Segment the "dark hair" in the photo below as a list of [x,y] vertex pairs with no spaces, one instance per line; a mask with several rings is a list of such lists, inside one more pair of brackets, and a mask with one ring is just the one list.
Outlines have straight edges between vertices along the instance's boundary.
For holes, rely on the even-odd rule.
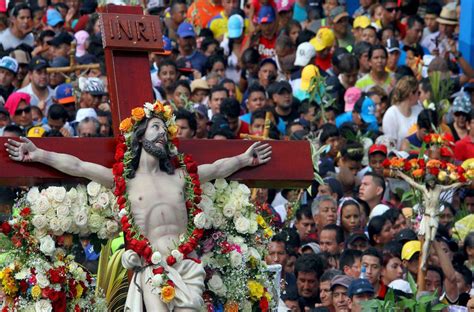
[[347,250],[344,250],[339,259],[339,269],[344,272],[344,267],[346,266],[351,267],[353,266],[357,259],[361,259],[363,253],[359,250],[349,249],[345,249]]
[[97,21],[99,18],[99,14],[97,13],[93,13],[89,15],[89,19],[87,22],[85,29],[91,36],[95,34],[93,32],[94,30],[94,26]]
[[212,139],[213,138],[217,135],[221,135],[227,138],[228,139],[233,139],[234,135],[232,131],[229,127],[228,121],[226,119],[222,114],[217,114],[213,116],[212,121],[212,125],[210,129],[208,134],[208,138]]
[[357,57],[351,54],[343,54],[338,65],[338,67],[340,71],[340,73],[348,73],[353,72],[359,70],[359,62]]
[[265,88],[262,86],[257,82],[249,86],[247,90],[248,96],[249,98],[250,94],[251,94],[255,92],[261,92],[265,94]]
[[429,78],[423,78],[420,82],[421,89],[425,92],[432,92],[432,89],[431,84]]
[[232,98],[225,98],[220,105],[220,113],[227,117],[236,118],[240,117],[240,104],[236,99]]
[[[227,63],[224,58],[224,57],[218,54],[213,54],[215,55],[211,55],[207,60],[206,65],[206,72],[209,73],[211,72],[214,65],[219,62],[223,64],[224,68],[228,67],[227,66]],[[204,47],[203,48],[204,50]]]
[[197,123],[196,119],[195,114],[194,114],[187,110],[182,108],[181,108],[176,111],[175,112],[175,119],[178,120],[180,119],[187,120],[190,128],[193,131],[194,135],[197,129]]
[[251,114],[251,123],[249,124],[253,124],[256,118],[257,119],[265,119],[266,115],[266,110],[264,109],[259,109],[257,110]]
[[177,73],[178,69],[177,65],[173,60],[169,59],[165,59],[161,62],[160,63],[158,69],[158,74],[162,72],[160,71],[164,68],[162,67],[170,66],[174,67],[174,68]]
[[299,300],[299,296],[296,287],[288,287],[284,290],[286,291],[281,294],[281,300],[286,301],[297,301]]
[[54,4],[54,7],[59,11],[58,9],[60,8],[66,10],[66,11],[69,10],[69,6],[65,3],[61,2]]
[[347,50],[347,49],[340,47],[339,47],[335,49],[333,54],[331,58],[331,62],[333,66],[334,67],[339,68],[339,65],[341,60],[344,55],[350,55],[350,54]]
[[375,257],[379,259],[379,263],[381,266],[383,262],[383,258],[382,255],[379,250],[374,247],[371,246],[366,250],[362,252],[362,258],[365,256],[371,256]]
[[179,79],[170,86],[170,92],[174,92],[177,88],[181,86],[189,90],[189,93],[191,93],[191,89],[190,84],[187,80]]
[[325,271],[324,272],[321,276],[320,280],[320,283],[327,281],[331,281],[336,275],[341,275],[344,273],[340,270],[334,269],[330,269]]
[[[26,10],[30,11],[30,15],[32,16],[32,10],[30,6],[28,4],[24,3],[18,3],[20,4],[16,4],[11,11],[11,16],[17,18],[21,10]],[[12,1],[13,3],[15,2],[13,1]]]
[[50,30],[43,30],[45,31],[41,31],[38,37],[38,42],[39,40],[42,44],[44,39],[46,37],[54,37],[55,35],[54,31]]
[[354,55],[359,59],[364,53],[369,52],[372,46],[371,44],[365,41],[361,41],[361,42],[356,43],[354,47]]
[[241,57],[244,64],[252,64],[250,63],[258,64],[258,63],[260,59],[260,55],[258,51],[256,49],[252,48],[248,48],[243,52]]
[[213,93],[218,92],[226,92],[226,97],[230,96],[229,95],[229,93],[227,89],[222,86],[218,85],[215,86],[211,89],[209,95],[210,93],[210,98],[212,98]]
[[406,76],[415,77],[415,76],[412,69],[409,66],[405,65],[400,65],[402,66],[398,66],[395,71],[395,77],[397,81]]
[[390,259],[394,258],[398,258],[401,259],[402,244],[399,244],[401,243],[394,241],[388,242],[390,243],[385,244],[382,250],[383,261],[382,266],[386,266],[390,260]]
[[66,122],[68,118],[68,114],[66,110],[62,105],[58,104],[54,104],[50,106],[48,112],[48,118],[50,118],[54,120],[58,120],[60,119]]
[[342,218],[343,212],[345,207],[350,206],[356,206],[360,214],[360,206],[359,201],[353,198],[347,198],[342,204],[340,208],[338,213],[341,221],[341,228],[342,226]]
[[6,126],[5,125],[4,132],[10,132],[14,133],[19,137],[24,135],[24,132],[19,126],[11,124]]
[[463,244],[463,251],[465,255],[465,256],[467,260],[468,255],[467,254],[467,248],[470,247],[474,247],[474,232],[470,232],[465,238]]
[[368,55],[370,61],[372,58],[374,51],[379,50],[383,50],[384,52],[385,57],[388,58],[388,53],[384,46],[380,45],[381,44],[377,44],[370,47]]
[[369,238],[370,244],[374,246],[378,243],[375,242],[375,235],[379,235],[382,231],[383,228],[386,223],[387,222],[391,222],[383,215],[377,215],[379,216],[372,217],[369,222],[367,227],[368,231]]
[[366,176],[371,176],[373,181],[377,186],[382,187],[383,190],[381,196],[382,198],[385,193],[386,187],[386,186],[384,177],[374,172],[367,172],[363,175]]
[[419,129],[426,129],[429,131],[433,130],[432,129],[432,125],[437,128],[438,124],[438,119],[437,112],[433,110],[429,109],[423,109],[419,114],[417,118],[417,125]]
[[324,124],[321,128],[320,142],[323,146],[327,140],[332,137],[339,137],[340,135],[340,133],[337,127],[338,126],[336,126],[332,124]]
[[473,279],[472,271],[468,269],[465,265],[455,265],[454,267],[455,271],[456,271],[461,274],[462,278],[463,278],[466,285],[470,285],[468,286],[471,287]]
[[96,111],[99,118],[100,117],[106,117],[109,124],[111,126],[109,131],[108,136],[113,136],[112,119],[112,115],[110,111],[98,110]]
[[324,226],[322,230],[320,231],[335,231],[336,235],[336,243],[339,244],[344,242],[344,232],[341,226],[339,226],[335,224],[329,224],[325,226]]
[[299,34],[296,41],[296,45],[299,46],[301,43],[308,42],[317,35],[312,31],[307,29],[303,29]]
[[341,157],[347,160],[350,160],[358,162],[361,162],[364,156],[364,151],[363,147],[360,143],[356,142],[352,142],[345,145],[341,150]]
[[443,272],[441,268],[437,266],[432,265],[428,265],[426,271],[433,271],[437,273],[440,277],[441,281],[441,285],[445,284],[444,283],[444,277],[445,277]]
[[[141,155],[142,145],[140,141],[144,134],[147,128],[148,124],[151,119],[147,118],[143,118],[138,124],[133,131],[131,138],[131,146],[130,148],[134,156],[131,161],[131,167],[130,172],[126,178],[134,178],[136,171],[138,168]],[[160,170],[169,174],[173,174],[175,169],[169,157],[165,159],[160,159]],[[166,143],[165,149],[169,156],[169,149]]]
[[324,272],[325,267],[323,259],[319,256],[315,254],[303,254],[296,260],[295,265],[295,276],[298,277],[298,273],[301,272],[313,272],[315,273],[318,280],[319,281],[321,277]]
[[390,209],[384,212],[383,215],[386,218],[393,224],[397,221],[400,215],[402,215],[401,211],[398,209],[394,208],[390,208]]
[[307,207],[302,207],[296,211],[296,212],[295,216],[297,221],[298,221],[302,220],[303,216],[307,218],[308,218],[312,219],[312,215],[311,208],[306,206]]
[[298,27],[300,29],[300,33],[302,31],[302,27],[300,23],[298,21],[291,19],[293,20],[288,21],[288,22],[284,28],[283,31],[285,34],[285,35],[289,36],[291,31],[292,27]]
[[408,28],[411,29],[415,24],[416,23],[420,23],[423,27],[424,25],[424,21],[420,16],[416,15],[411,15],[410,17],[409,15],[406,21]]
[[183,0],[176,0],[172,1],[172,2],[170,6],[170,10],[173,11],[177,5],[186,5],[186,2]]

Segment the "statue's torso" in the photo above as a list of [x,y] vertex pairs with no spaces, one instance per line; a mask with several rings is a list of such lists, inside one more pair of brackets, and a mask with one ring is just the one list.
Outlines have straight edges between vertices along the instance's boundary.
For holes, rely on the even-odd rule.
[[185,205],[184,192],[185,179],[182,170],[177,170],[173,176],[161,171],[157,174],[137,174],[135,178],[130,180],[127,185],[127,191],[131,205],[131,209],[134,220],[137,225],[141,230],[143,235],[147,237],[155,249],[166,255],[179,244],[179,235],[186,232],[187,224],[187,213]]

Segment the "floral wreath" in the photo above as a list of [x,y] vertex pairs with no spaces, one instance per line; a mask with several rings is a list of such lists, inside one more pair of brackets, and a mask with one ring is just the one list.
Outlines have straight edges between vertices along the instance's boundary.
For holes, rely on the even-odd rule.
[[[200,203],[202,193],[197,168],[197,163],[189,156],[177,152],[178,141],[176,138],[177,128],[172,108],[157,101],[153,103],[145,103],[143,107],[132,108],[131,117],[122,120],[119,128],[122,134],[118,139],[115,156],[116,163],[112,166],[115,184],[115,189],[114,193],[117,197],[120,220],[127,244],[127,249],[135,251],[144,261],[146,266],[152,266],[153,277],[150,282],[160,295],[161,300],[165,303],[170,303],[175,297],[174,284],[165,272],[164,263],[171,266],[185,259],[190,259],[200,264],[200,259],[191,258],[187,256],[196,249],[205,229],[197,226],[194,221],[195,217],[203,211],[196,206]],[[187,231],[180,236],[180,243],[165,260],[159,251],[154,250],[149,240],[141,232],[140,228],[135,224],[131,210],[131,205],[126,192],[126,185],[130,177],[131,170],[130,166],[132,158],[135,156],[131,148],[133,130],[145,118],[149,119],[157,116],[165,122],[168,133],[168,143],[172,157],[172,162],[175,168],[181,168],[185,173],[185,204],[188,215]]]

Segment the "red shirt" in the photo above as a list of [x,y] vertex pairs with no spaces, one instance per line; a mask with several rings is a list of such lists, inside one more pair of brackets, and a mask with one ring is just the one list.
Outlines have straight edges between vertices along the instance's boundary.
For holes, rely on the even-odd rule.
[[[256,48],[260,55],[261,60],[268,58],[274,58],[276,54],[275,49],[275,45],[277,36],[275,35],[272,39],[268,39],[261,36],[260,35],[259,40],[256,46]],[[242,46],[244,46],[247,41],[251,39],[250,36],[246,36],[243,41]]]
[[316,57],[315,64],[320,68],[325,71],[332,67],[331,62],[332,55],[330,54],[326,57],[328,58],[323,59],[319,57]]
[[240,125],[239,129],[237,133],[236,139],[240,139],[240,134],[249,134],[250,132],[249,128],[249,124],[239,119]]
[[456,142],[454,150],[455,158],[457,160],[463,161],[474,157],[474,145],[473,141],[469,135],[467,135],[462,139]]

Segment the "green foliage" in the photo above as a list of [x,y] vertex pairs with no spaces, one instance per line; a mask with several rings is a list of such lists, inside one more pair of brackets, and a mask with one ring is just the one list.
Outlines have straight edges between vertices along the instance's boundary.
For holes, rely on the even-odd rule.
[[443,79],[442,74],[439,70],[430,74],[429,77],[430,82],[432,91],[431,94],[431,102],[433,102],[435,106],[435,110],[436,110],[438,114],[439,123],[440,125],[444,115],[448,112],[450,105],[449,98],[452,93],[453,85],[453,81],[450,79]]
[[328,93],[326,91],[327,87],[326,83],[325,78],[318,75],[316,75],[311,79],[308,91],[310,95],[309,102],[315,102],[320,108],[320,112],[322,120],[326,123],[327,121],[325,116],[325,112],[326,108],[331,107],[335,103],[335,99]]

